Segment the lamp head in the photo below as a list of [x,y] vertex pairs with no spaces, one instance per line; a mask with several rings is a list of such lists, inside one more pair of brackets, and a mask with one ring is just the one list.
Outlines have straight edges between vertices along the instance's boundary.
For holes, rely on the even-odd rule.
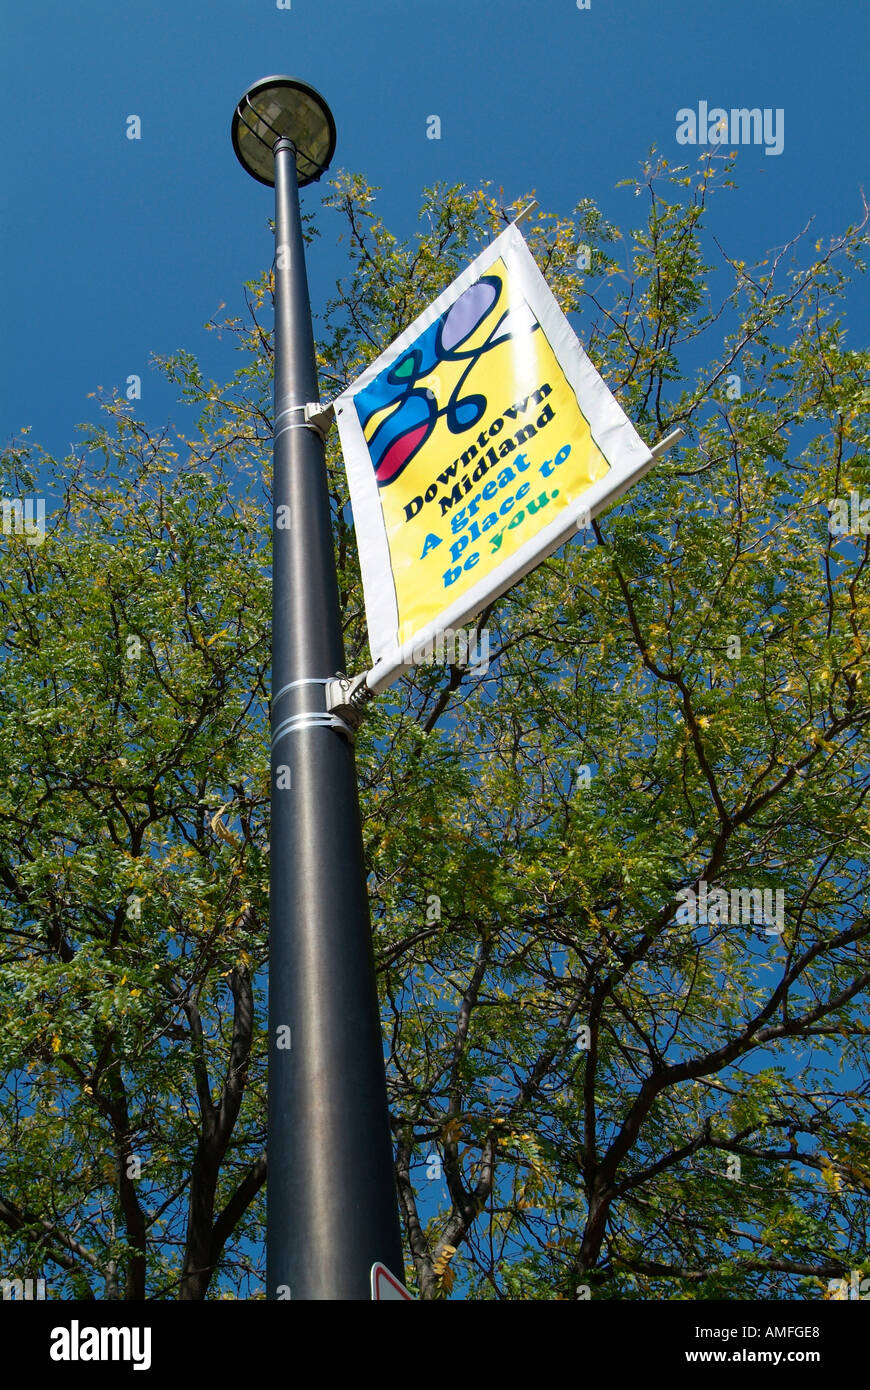
[[274,186],[274,145],[281,136],[290,139],[296,150],[297,179],[300,187],[319,179],[330,163],[334,153],[336,141],[335,123],[326,102],[318,92],[307,84],[290,77],[278,75],[261,79],[250,87],[239,101],[232,122],[232,141],[236,155],[247,172],[261,183]]

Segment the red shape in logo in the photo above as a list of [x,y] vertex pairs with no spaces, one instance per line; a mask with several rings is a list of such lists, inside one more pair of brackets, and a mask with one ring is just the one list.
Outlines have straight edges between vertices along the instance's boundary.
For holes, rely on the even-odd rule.
[[413,454],[430,432],[432,423],[428,421],[398,437],[389,447],[375,470],[378,484],[383,485],[392,481],[402,470]]

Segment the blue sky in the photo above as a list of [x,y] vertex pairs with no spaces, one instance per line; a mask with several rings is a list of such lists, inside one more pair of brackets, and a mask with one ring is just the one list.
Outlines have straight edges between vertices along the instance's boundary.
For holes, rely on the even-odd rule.
[[[0,437],[5,443],[27,424],[33,440],[62,455],[76,437],[74,425],[98,416],[91,390],[121,388],[133,371],[143,376],[142,416],[154,426],[173,413],[173,393],[148,366],[149,355],[186,347],[218,380],[229,374],[230,354],[202,326],[224,300],[227,314],[242,309],[242,285],[271,261],[271,193],[244,174],[230,146],[229,127],[236,100],[251,82],[274,71],[296,74],[322,91],[335,113],[339,141],[333,167],[360,171],[382,190],[377,210],[399,235],[414,232],[421,187],[439,180],[504,187],[507,202],[533,187],[544,209],[567,214],[581,197],[592,197],[624,229],[638,220],[638,205],[617,180],[633,175],[653,142],[671,162],[695,164],[698,151],[676,144],[676,111],[687,106],[755,106],[784,111],[784,150],[768,157],[760,144],[740,151],[737,193],[718,200],[716,228],[731,254],[747,261],[784,242],[815,215],[813,234],[825,237],[858,219],[866,140],[859,138],[865,104],[870,9],[863,0],[840,0],[831,8],[804,0],[735,0],[721,6],[678,0],[593,0],[586,11],[573,0],[442,0],[437,6],[401,0],[293,0],[289,10],[269,0],[197,5],[155,0],[120,6],[114,0],[46,1],[6,7],[0,30],[5,119],[0,188],[4,389],[0,398]],[[310,263],[313,307],[322,307],[343,266],[337,214],[327,214]],[[868,296],[853,296],[851,329],[856,344],[866,338]],[[426,119],[436,113],[442,121],[441,140],[426,139]],[[126,139],[126,117],[141,117],[142,139]],[[327,189],[314,184],[303,196],[310,211]]]

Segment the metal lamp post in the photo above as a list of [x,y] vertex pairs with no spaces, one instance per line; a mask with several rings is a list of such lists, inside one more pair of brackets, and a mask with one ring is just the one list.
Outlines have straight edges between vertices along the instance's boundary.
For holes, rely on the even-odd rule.
[[292,78],[276,75],[253,84],[238,103],[232,125],[233,146],[242,165],[257,181],[275,187],[275,262],[272,701],[267,1276],[267,1298],[368,1300],[371,1266],[381,1261],[401,1277],[403,1268],[352,737],[327,706],[326,683],[345,667],[327,481],[324,438],[310,404],[318,401],[317,375],[297,188],[321,177],[335,150],[335,125],[320,94]]

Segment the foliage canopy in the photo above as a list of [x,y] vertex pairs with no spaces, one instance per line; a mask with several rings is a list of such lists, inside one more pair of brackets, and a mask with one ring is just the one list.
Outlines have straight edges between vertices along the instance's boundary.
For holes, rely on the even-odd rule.
[[[421,667],[371,706],[357,746],[408,1280],[422,1296],[498,1299],[823,1297],[830,1279],[867,1266],[870,1151],[865,1011],[870,962],[867,890],[870,536],[830,532],[829,501],[868,493],[868,352],[847,346],[842,317],[851,268],[861,271],[867,217],[826,248],[800,237],[756,266],[729,259],[709,232],[711,197],[731,182],[729,158],[673,171],[653,154],[636,186],[644,222],[626,238],[589,203],[523,225],[534,255],[602,375],[646,439],[682,423],[688,438],[613,510],[478,619],[490,636],[489,671]],[[159,363],[197,413],[196,430],[151,429],[117,396],[74,457],[49,461],[23,438],[5,448],[0,483],[7,498],[45,490],[55,505],[43,545],[4,535],[0,593],[3,665],[0,773],[0,1270],[48,1277],[51,1297],[138,1298],[262,1297],[268,855],[269,486],[271,393],[270,272],[246,286],[247,313],[211,327],[235,335],[243,364],[225,385],[209,381],[183,350]],[[326,199],[345,227],[349,268],[319,327],[323,398],[347,385],[504,225],[505,212],[487,190],[440,187],[424,192],[419,236],[401,243],[384,227],[361,176],[339,176]],[[327,453],[349,672],[368,662],[363,603],[344,475],[334,434]],[[784,924],[681,921],[680,891],[699,884],[782,893]]]

